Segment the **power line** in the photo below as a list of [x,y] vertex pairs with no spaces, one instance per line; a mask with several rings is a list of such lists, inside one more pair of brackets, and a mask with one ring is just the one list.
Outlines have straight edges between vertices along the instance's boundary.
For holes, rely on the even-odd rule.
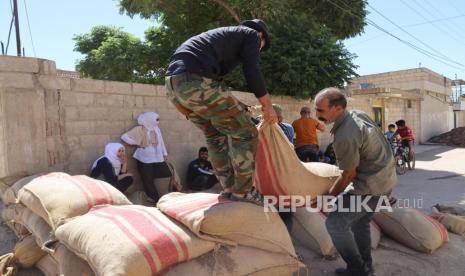
[[[436,25],[435,22],[432,22],[431,25],[432,25],[436,28],[442,32],[449,34],[449,36],[460,44],[461,44],[462,46],[463,42],[458,40],[453,34],[449,33],[447,29],[443,29]],[[414,8],[408,4],[408,3],[403,0],[399,0],[410,9],[416,13],[418,15],[424,19],[428,20],[427,19],[424,15],[419,12]]]
[[[444,16],[444,13],[434,6],[433,5],[432,3],[427,0],[425,0],[425,3],[432,8],[432,10],[437,12],[440,16]],[[462,33],[464,31],[462,30],[455,25],[451,24],[449,25],[451,26],[457,30],[458,30],[458,34]]]
[[427,44],[422,41],[413,35],[397,24],[389,18],[383,14],[367,3],[367,4],[370,8],[381,16],[388,21],[397,27],[402,31],[419,42],[426,47],[431,50],[438,54],[442,58],[458,65],[463,66],[465,67],[465,65],[457,62],[446,56],[442,54],[442,53],[431,47]]
[[29,21],[27,5],[26,4],[26,0],[23,0],[24,3],[26,16],[28,28],[30,37],[33,50],[34,56],[35,57],[37,57],[36,54],[34,43],[32,36],[32,34]]
[[[454,65],[450,64],[442,59],[434,57],[437,56],[433,54],[428,51],[421,48],[409,42],[398,37],[381,27],[371,20],[367,18],[366,21],[369,24],[381,31],[396,39],[419,52],[433,59],[450,67],[461,70],[465,70],[464,69],[463,67],[458,67]],[[329,3],[345,12],[347,12],[363,20],[365,19],[360,15],[356,14],[350,11],[350,7],[346,5],[347,10],[343,8],[331,0],[327,0]]]

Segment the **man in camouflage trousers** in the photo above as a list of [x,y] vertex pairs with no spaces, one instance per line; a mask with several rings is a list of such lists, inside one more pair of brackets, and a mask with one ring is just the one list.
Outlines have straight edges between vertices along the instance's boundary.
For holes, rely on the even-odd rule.
[[[205,134],[212,163],[215,173],[224,189],[223,194],[231,199],[248,200],[251,194],[255,164],[254,160],[257,146],[258,132],[250,118],[246,113],[244,105],[222,88],[222,78],[232,70],[237,64],[242,63],[244,75],[249,87],[256,96],[262,105],[265,121],[272,123],[277,122],[277,118],[266,90],[264,80],[258,65],[260,51],[268,48],[270,44],[268,36],[267,27],[263,21],[256,19],[242,22],[239,26],[226,27],[214,29],[193,37],[184,42],[176,51],[172,57],[166,76],[166,86],[167,94],[178,110],[189,118]],[[231,149],[228,143],[228,136],[231,137]]]

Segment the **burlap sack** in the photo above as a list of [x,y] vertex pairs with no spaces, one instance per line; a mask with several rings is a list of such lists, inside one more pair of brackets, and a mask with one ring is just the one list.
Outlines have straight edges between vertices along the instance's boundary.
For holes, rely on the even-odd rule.
[[0,205],[1,214],[1,218],[6,225],[14,232],[17,237],[23,237],[30,234],[29,230],[21,224],[16,221],[15,222],[16,216],[16,212],[15,205],[3,206],[5,205]]
[[17,201],[18,194],[19,190],[29,183],[34,179],[41,175],[40,174],[36,174],[36,175],[29,176],[22,178],[18,180],[9,188],[3,193],[2,199],[5,204],[15,204]]
[[465,208],[456,206],[450,206],[438,204],[437,204],[432,207],[438,211],[438,212],[445,213],[462,216],[465,216]]
[[441,213],[437,215],[436,216],[436,217],[440,223],[446,227],[446,229],[453,233],[465,236],[465,216],[461,216],[450,214],[445,213]]
[[187,226],[193,232],[200,237],[211,240],[232,245],[244,245],[268,251],[280,253],[285,252],[295,257],[295,251],[287,229],[277,213],[273,212],[265,212],[263,207],[250,203],[231,201],[217,194],[205,193],[195,193],[191,194],[175,193],[170,193],[159,200],[157,207],[165,214]]
[[57,261],[50,255],[48,254],[44,256],[35,264],[35,267],[39,269],[45,276],[55,276],[60,275]]
[[304,265],[294,258],[286,254],[274,253],[250,247],[244,246],[232,247],[224,246],[217,250],[201,256],[188,262],[182,263],[172,267],[166,271],[165,276],[192,275],[250,275],[254,273],[267,272],[265,275],[291,275]]
[[285,135],[277,124],[271,125],[264,123],[259,129],[259,140],[256,158],[254,185],[262,194],[275,196],[284,195],[288,195],[309,196],[314,199],[318,195],[326,194],[334,183],[340,173],[339,169],[335,166],[323,163],[316,162],[310,163],[304,163],[299,160],[292,145],[288,141]]
[[83,175],[73,176],[63,173],[52,173],[38,177],[21,189],[18,197],[19,201],[36,214],[41,217],[54,229],[74,217],[87,213],[93,206],[102,204],[123,205],[131,204],[129,200],[119,191],[109,184]]
[[415,209],[409,208],[393,208],[393,212],[389,212],[383,211],[375,215],[374,219],[384,233],[393,239],[412,249],[426,253],[432,253],[446,242],[448,241],[448,233],[444,226],[434,219],[423,213]]
[[[326,219],[326,215],[320,212],[310,212],[303,208],[297,208],[292,218],[292,225],[290,232],[292,238],[305,247],[326,257],[332,257],[337,253],[334,245],[325,225]],[[381,237],[381,233],[379,227],[372,221],[370,224],[371,246],[374,250],[378,247]]]
[[37,245],[33,236],[30,235],[17,242],[13,252],[0,256],[0,272],[2,276],[9,275],[14,275],[16,270],[18,266],[26,268],[31,267],[45,255],[47,254],[40,249]]
[[15,221],[20,224],[24,226],[34,237],[38,246],[43,250],[47,252],[52,252],[51,246],[56,240],[53,231],[46,221],[34,213],[30,210],[18,204],[12,206],[12,209],[14,209],[15,217]]
[[136,276],[153,275],[174,264],[192,259],[204,254],[214,249],[215,243],[199,239],[184,227],[163,215],[158,209],[136,205],[124,206],[106,206],[96,206],[86,214],[76,218],[59,227],[55,234],[59,241],[81,258],[88,262],[94,272],[98,275],[117,275]]
[[132,193],[128,198],[132,204],[139,205],[154,207],[156,205],[152,202],[150,202],[149,203],[147,194],[143,191],[139,190]]
[[[1,195],[16,182],[22,178],[26,177],[28,175],[24,172],[23,172],[21,173],[20,173],[13,175],[0,178],[0,195]],[[3,195],[2,198],[3,200]]]
[[59,275],[72,276],[94,276],[95,274],[92,269],[86,261],[67,249],[64,245],[61,244],[56,247],[54,254],[53,252],[53,257],[58,266]]

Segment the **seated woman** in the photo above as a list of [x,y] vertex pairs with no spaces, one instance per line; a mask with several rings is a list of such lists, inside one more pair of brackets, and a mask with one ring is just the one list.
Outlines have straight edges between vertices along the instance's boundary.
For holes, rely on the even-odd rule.
[[91,173],[91,177],[103,180],[110,184],[122,192],[125,192],[132,183],[133,179],[132,175],[128,173],[127,168],[127,163],[126,158],[125,149],[123,145],[119,143],[108,143],[105,148],[105,152],[104,155],[97,159],[93,164]]
[[[133,156],[136,160],[138,169],[145,192],[154,202],[157,202],[159,198],[169,191],[170,187],[170,182],[172,174],[166,162],[168,156],[161,132],[158,126],[159,120],[159,115],[154,112],[146,112],[139,115],[138,120],[139,125],[122,135],[121,139],[131,145],[136,145],[137,148]],[[153,184],[155,179],[157,179],[157,183]]]

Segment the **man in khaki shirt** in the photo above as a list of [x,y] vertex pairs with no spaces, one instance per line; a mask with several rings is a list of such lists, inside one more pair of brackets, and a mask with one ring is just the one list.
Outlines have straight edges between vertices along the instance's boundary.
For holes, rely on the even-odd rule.
[[[346,263],[348,267],[336,269],[336,275],[355,275],[359,276],[374,275],[371,253],[370,226],[369,224],[379,203],[383,203],[379,197],[389,195],[397,180],[394,161],[390,146],[381,131],[368,115],[360,111],[346,111],[347,101],[343,93],[338,88],[326,88],[319,92],[315,98],[315,102],[318,119],[326,124],[334,123],[331,133],[334,137],[333,145],[339,167],[343,171],[328,194],[335,196],[342,194],[349,184],[353,182],[353,189],[337,198],[337,207],[351,208],[348,212],[339,208],[333,212],[329,213],[326,223],[327,229],[336,248]],[[354,208],[357,203],[364,202],[370,208]]]

